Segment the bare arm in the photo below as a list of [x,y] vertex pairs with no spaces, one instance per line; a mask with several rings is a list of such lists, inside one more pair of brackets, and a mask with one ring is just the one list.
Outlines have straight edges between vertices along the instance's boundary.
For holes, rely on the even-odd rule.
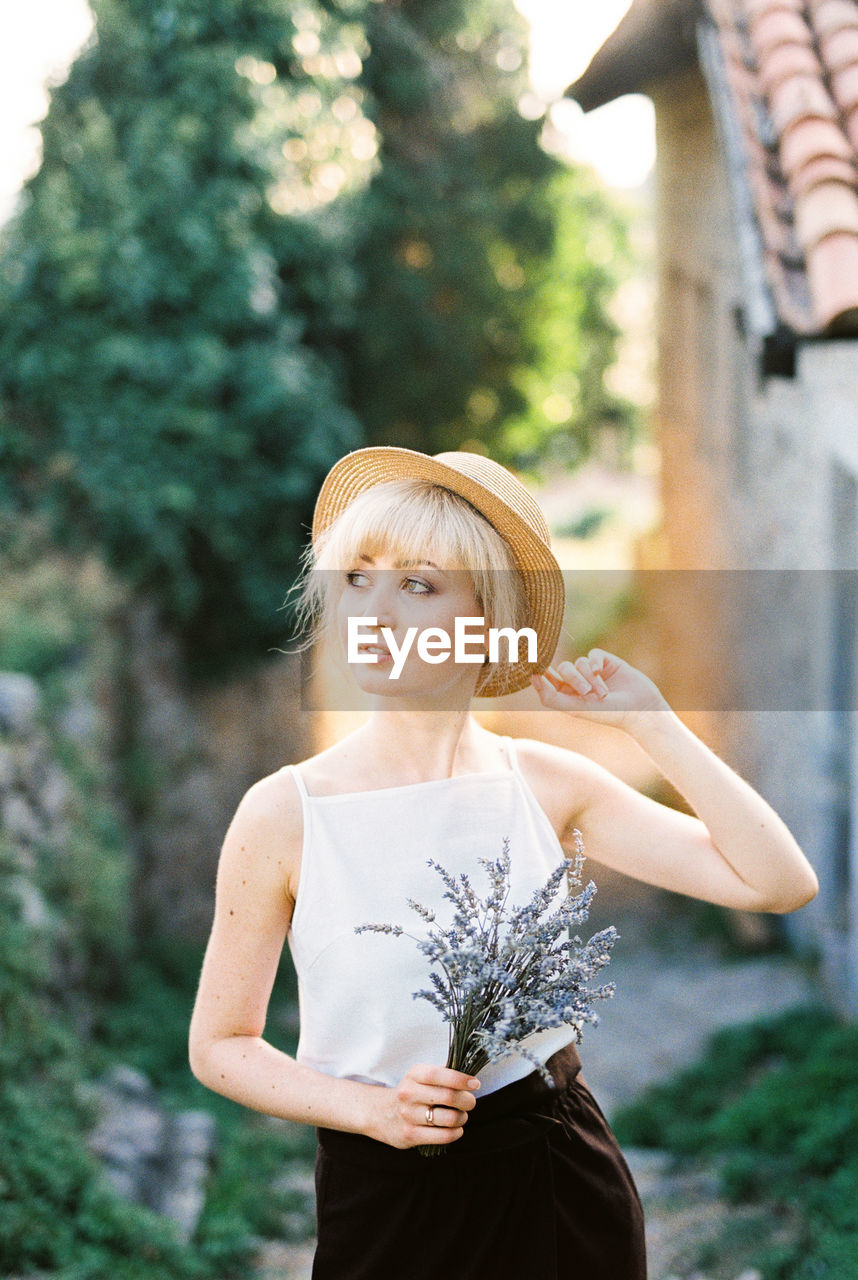
[[[784,913],[798,909],[814,897],[819,887],[813,869],[781,818],[755,789],[709,749],[662,700],[661,705],[645,710],[624,710],[620,725],[644,750],[698,816],[681,813],[640,794],[596,763],[578,755],[564,766],[568,786],[576,788],[575,811],[567,814],[563,838],[569,838],[576,821],[595,860],[650,884],[728,907],[750,910]],[[585,701],[590,717],[600,719],[598,695],[580,691],[571,664],[561,664],[560,673],[568,679],[548,696],[549,704],[566,709]],[[620,660],[597,649],[590,654],[592,669],[607,671]],[[640,674],[623,663],[619,679]],[[588,659],[578,659],[579,672]]]
[[[218,868],[215,913],[190,1026],[189,1053],[191,1068],[199,1082],[247,1107],[271,1115],[318,1126],[366,1134],[394,1146],[452,1142],[462,1135],[466,1111],[474,1106],[474,1096],[461,1073],[423,1064],[414,1067],[394,1090],[329,1076],[301,1064],[263,1039],[269,1000],[292,912],[300,860],[302,829],[300,801],[292,781],[273,775],[252,787],[242,800],[225,837]],[[439,1106],[432,1128],[424,1124],[427,1105]]]

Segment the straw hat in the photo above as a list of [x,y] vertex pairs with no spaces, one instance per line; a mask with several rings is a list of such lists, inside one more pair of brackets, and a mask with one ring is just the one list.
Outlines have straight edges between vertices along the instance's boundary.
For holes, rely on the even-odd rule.
[[431,456],[402,447],[384,446],[357,449],[336,462],[323,483],[316,502],[312,530],[314,543],[360,493],[378,484],[406,479],[420,479],[453,491],[474,506],[506,541],[522,575],[528,606],[527,624],[537,633],[537,663],[519,662],[496,671],[478,692],[478,696],[496,696],[527,687],[531,675],[543,671],[553,659],[564,615],[565,589],[562,571],[550,548],[550,533],[541,509],[522,483],[506,468],[483,455],[456,451]]

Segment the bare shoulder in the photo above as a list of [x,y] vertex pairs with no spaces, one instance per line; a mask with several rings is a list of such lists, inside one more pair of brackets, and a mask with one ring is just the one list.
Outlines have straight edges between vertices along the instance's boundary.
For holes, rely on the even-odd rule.
[[515,738],[516,753],[521,771],[539,803],[545,811],[561,840],[571,840],[572,829],[580,819],[603,775],[612,777],[604,767],[574,749],[529,738]]
[[284,890],[287,897],[293,901],[299,878],[303,829],[303,819],[301,797],[290,769],[283,768],[257,781],[246,791],[239,803],[228,828],[223,844],[217,877],[222,882],[240,875],[242,884],[249,888],[254,885],[263,892],[276,888]]
[[246,792],[239,807],[245,807],[248,814],[261,821],[288,822],[300,826],[302,811],[301,796],[291,769],[285,766],[257,781]]
[[527,774],[541,774],[551,782],[561,784],[578,781],[592,776],[593,771],[600,768],[593,760],[574,749],[543,741],[526,738],[515,738],[516,753],[523,771]]

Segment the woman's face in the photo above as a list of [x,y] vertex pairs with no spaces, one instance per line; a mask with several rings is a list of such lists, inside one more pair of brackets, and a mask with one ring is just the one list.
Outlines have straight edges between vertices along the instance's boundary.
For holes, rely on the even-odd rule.
[[[467,626],[468,637],[462,649],[474,660],[455,661],[456,619],[482,617],[469,572],[461,568],[451,568],[428,561],[404,563],[396,556],[378,550],[374,557],[358,555],[353,567],[343,573],[344,584],[337,611],[337,630],[351,673],[362,690],[385,697],[429,699],[433,704],[471,700],[482,665],[482,655],[487,650],[482,627],[473,622]],[[449,652],[443,661],[429,661],[426,655],[440,656],[445,647],[444,638],[449,640]],[[374,625],[363,620],[376,618]]]

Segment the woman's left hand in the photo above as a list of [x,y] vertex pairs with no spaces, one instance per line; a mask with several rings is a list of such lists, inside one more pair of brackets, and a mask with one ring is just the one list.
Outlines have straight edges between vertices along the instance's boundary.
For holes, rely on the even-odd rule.
[[636,714],[653,710],[670,710],[669,705],[655,684],[644,674],[617,656],[604,650],[594,648],[584,657],[559,663],[557,668],[549,667],[543,676],[532,676],[532,683],[544,707],[565,711],[619,728],[630,728]]

